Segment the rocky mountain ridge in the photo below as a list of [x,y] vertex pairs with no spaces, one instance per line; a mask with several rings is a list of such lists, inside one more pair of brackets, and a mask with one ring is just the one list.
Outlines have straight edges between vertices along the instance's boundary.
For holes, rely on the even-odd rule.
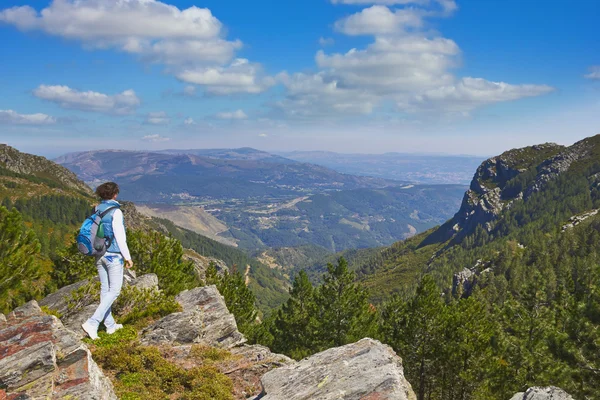
[[[460,208],[453,218],[443,225],[439,231],[434,233],[435,241],[443,242],[453,238],[457,241],[474,233],[478,226],[490,234],[494,229],[496,220],[502,212],[509,209],[517,202],[527,199],[544,188],[547,184],[571,169],[578,168],[584,169],[594,166],[594,157],[600,149],[600,135],[582,140],[568,147],[550,143],[511,150],[483,162],[476,171],[469,189],[465,194]],[[426,240],[424,244],[429,244],[432,240]]]
[[8,170],[18,174],[31,175],[41,178],[50,178],[59,182],[70,189],[82,192],[85,194],[92,195],[90,188],[84,182],[80,181],[74,173],[63,167],[40,156],[23,153],[5,144],[0,144],[0,166]]
[[249,198],[265,196],[300,195],[312,191],[317,191],[366,187],[376,188],[401,183],[383,179],[342,174],[324,167],[311,164],[266,161],[262,159],[236,159],[192,154],[139,152],[127,151],[101,150],[73,154],[57,158],[55,161],[71,170],[92,187],[104,180],[118,180],[123,183],[123,195],[130,200],[149,202],[172,202],[179,200],[209,198]]

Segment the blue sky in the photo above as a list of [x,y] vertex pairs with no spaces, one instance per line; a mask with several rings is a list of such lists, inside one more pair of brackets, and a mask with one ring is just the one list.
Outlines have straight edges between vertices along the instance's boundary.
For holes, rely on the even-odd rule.
[[600,43],[597,26],[600,1],[434,0],[374,0],[236,1],[78,0],[28,1],[4,0],[0,8],[0,140],[28,152],[51,156],[73,151],[103,148],[138,149],[232,147],[249,146],[266,150],[321,150],[380,153],[390,151],[490,155],[515,147],[550,141],[567,144],[600,132]]

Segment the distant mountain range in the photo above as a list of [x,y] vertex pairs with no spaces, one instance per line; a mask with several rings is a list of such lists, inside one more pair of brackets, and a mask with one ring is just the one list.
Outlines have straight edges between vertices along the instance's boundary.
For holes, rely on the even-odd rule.
[[339,172],[351,174],[427,184],[469,184],[475,170],[483,160],[483,157],[469,156],[423,155],[396,153],[374,154],[342,154],[333,152],[313,151],[298,151],[294,152],[277,152],[280,156],[300,162],[306,162],[324,166]]
[[438,186],[434,185],[417,186],[401,181],[341,173],[323,166],[292,160],[250,148],[236,149],[194,150],[168,150],[156,153],[123,151],[93,151],[66,155],[56,160],[92,186],[107,180],[119,181],[122,189],[121,197],[139,203],[146,203],[145,213],[155,216],[161,215],[209,237],[253,251],[269,248],[315,245],[332,252],[355,247],[360,248],[390,244],[445,222],[458,206],[466,187],[459,185]]
[[160,153],[121,151],[96,151],[70,154],[60,157],[54,161],[73,171],[83,180],[92,186],[107,180],[114,180],[122,183],[122,198],[139,202],[171,203],[231,199],[264,199],[308,195],[329,190],[368,188],[377,188],[404,183],[385,179],[343,174],[318,165],[290,161],[276,156],[269,157],[267,153],[240,149],[242,150],[192,150],[192,153],[205,153],[200,155],[171,151]]
[[298,163],[300,161],[297,161],[267,152],[247,147],[248,148],[228,149],[194,149],[182,150],[172,149],[157,151],[158,153],[178,155],[187,154],[203,157],[226,160],[244,160],[270,162],[284,164]]

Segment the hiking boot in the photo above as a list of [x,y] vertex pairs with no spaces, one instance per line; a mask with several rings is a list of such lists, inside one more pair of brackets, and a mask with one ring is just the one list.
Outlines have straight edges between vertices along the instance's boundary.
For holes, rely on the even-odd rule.
[[81,325],[82,328],[92,340],[96,340],[100,338],[99,337],[97,333],[97,327],[93,326],[93,325],[86,321],[85,323]]
[[118,330],[123,328],[123,325],[121,324],[116,324],[111,328],[107,328],[106,332],[108,333],[106,334],[112,334],[114,333]]

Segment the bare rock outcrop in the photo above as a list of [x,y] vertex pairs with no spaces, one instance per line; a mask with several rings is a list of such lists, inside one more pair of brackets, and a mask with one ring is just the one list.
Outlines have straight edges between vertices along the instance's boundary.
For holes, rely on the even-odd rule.
[[196,273],[201,280],[204,280],[206,272],[210,265],[213,264],[217,270],[218,275],[222,275],[229,271],[227,264],[223,261],[219,259],[213,257],[209,257],[203,256],[199,254],[192,250],[185,250],[183,257],[184,260],[191,261],[194,265]]
[[551,386],[552,387],[534,387],[530,388],[525,392],[518,393],[513,396],[510,400],[574,400],[572,396],[560,388]]
[[9,399],[62,399],[107,400],[116,399],[111,383],[92,359],[91,353],[73,332],[65,328],[56,317],[44,314],[34,300],[14,310],[0,321],[0,389],[0,398],[4,395]]
[[199,343],[228,349],[247,342],[244,336],[238,331],[236,322],[234,317],[228,310],[224,300],[215,286],[211,285],[181,292],[175,299],[182,307],[183,311],[171,314],[161,319],[142,331],[142,344],[186,344]]
[[390,347],[372,339],[364,339],[353,344],[327,350],[296,363],[273,370],[262,377],[263,394],[257,398],[264,400],[301,400],[318,399],[322,400],[349,399],[414,400],[416,397],[409,382],[405,379],[401,360]]
[[564,232],[580,224],[588,219],[593,217],[597,215],[600,211],[600,209],[596,209],[580,214],[576,215],[570,218],[567,224],[566,224],[562,227],[562,231]]

